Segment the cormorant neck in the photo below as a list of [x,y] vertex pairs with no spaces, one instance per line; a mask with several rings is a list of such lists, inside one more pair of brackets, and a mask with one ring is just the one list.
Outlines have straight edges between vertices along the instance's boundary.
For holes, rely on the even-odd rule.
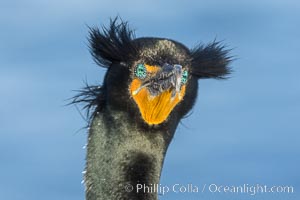
[[169,129],[145,129],[140,127],[130,118],[126,112],[113,111],[106,108],[96,115],[93,120],[89,131],[86,173],[85,175],[86,195],[86,200],[116,200],[120,199],[129,200],[157,200],[157,191],[150,190],[154,185],[159,184],[160,176],[165,154],[170,141],[174,133],[176,126]]

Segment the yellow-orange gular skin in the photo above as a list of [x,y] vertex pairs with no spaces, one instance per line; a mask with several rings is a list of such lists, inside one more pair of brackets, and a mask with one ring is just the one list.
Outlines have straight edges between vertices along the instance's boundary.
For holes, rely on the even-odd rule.
[[[172,90],[167,90],[156,96],[152,96],[146,87],[142,88],[137,94],[133,93],[142,85],[142,81],[138,78],[134,78],[130,85],[130,93],[137,105],[140,111],[142,117],[145,122],[150,125],[156,125],[161,123],[165,121],[168,117],[171,112],[178,103],[183,100],[185,92],[185,85],[182,86],[180,92],[177,92],[173,98],[172,95]],[[157,72],[160,68],[156,66],[145,65],[148,73],[152,76]]]

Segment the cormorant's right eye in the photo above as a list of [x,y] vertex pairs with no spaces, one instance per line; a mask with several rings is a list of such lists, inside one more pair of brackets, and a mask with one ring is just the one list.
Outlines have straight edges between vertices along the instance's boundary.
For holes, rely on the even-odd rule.
[[135,69],[134,72],[135,76],[139,78],[139,79],[143,79],[146,78],[147,74],[147,70],[144,64],[138,64]]

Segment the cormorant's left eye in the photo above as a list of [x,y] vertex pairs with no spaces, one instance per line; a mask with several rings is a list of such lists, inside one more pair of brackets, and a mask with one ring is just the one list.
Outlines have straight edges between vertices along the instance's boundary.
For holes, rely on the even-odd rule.
[[144,64],[138,64],[135,69],[134,71],[135,75],[136,76],[141,79],[142,79],[146,78],[147,74],[147,70]]
[[182,84],[185,84],[187,82],[188,78],[188,71],[186,70],[184,70],[182,74],[181,81]]

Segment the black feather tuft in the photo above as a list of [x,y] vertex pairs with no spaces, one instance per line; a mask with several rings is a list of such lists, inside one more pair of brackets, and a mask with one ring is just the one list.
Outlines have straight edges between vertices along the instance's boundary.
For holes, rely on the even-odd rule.
[[230,51],[230,50],[225,49],[227,48],[219,42],[213,41],[213,42],[205,46],[204,45],[200,45],[197,47],[191,50],[192,63],[191,70],[192,75],[196,76],[198,78],[211,78],[224,79],[231,71],[228,65],[232,60],[232,57],[228,55]]
[[97,113],[101,111],[105,104],[105,95],[104,88],[100,86],[91,86],[86,83],[85,82],[86,86],[80,90],[77,90],[78,94],[72,98],[72,100],[70,104],[84,104],[83,109],[86,110],[86,119],[88,123],[88,126],[91,121],[91,120]]
[[89,39],[90,45],[90,51],[94,59],[97,64],[103,67],[108,67],[114,62],[126,62],[133,58],[136,53],[136,49],[132,43],[134,36],[134,32],[128,28],[128,23],[121,20],[120,18],[116,17],[115,19],[110,21],[110,25],[109,28],[103,27],[101,32],[98,28],[90,28],[90,35]]

